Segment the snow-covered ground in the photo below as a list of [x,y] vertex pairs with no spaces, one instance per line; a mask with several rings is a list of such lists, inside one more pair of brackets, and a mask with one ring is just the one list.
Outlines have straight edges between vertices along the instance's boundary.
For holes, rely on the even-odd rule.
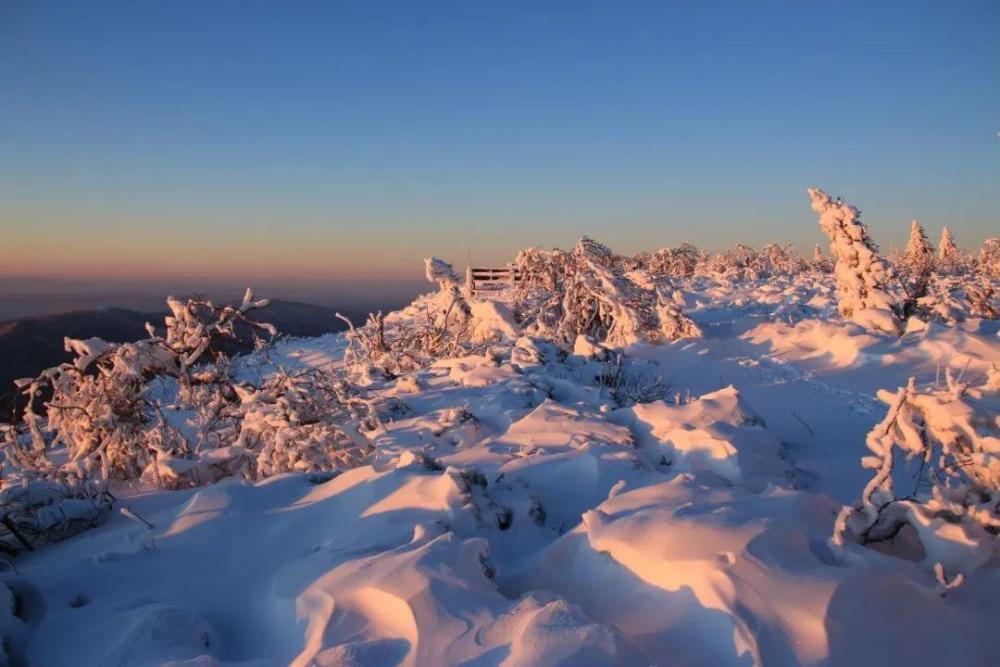
[[[945,595],[929,563],[853,543],[836,552],[830,541],[840,508],[855,503],[873,473],[861,467],[867,434],[887,412],[875,391],[904,386],[912,375],[921,386],[941,382],[948,367],[967,378],[982,377],[1000,357],[997,321],[970,319],[954,327],[932,323],[899,336],[870,332],[835,316],[832,289],[820,281],[754,282],[735,287],[692,279],[677,294],[703,337],[626,346],[622,362],[610,362],[603,347],[579,341],[574,355],[507,329],[489,352],[444,359],[370,386],[372,395],[396,407],[375,432],[369,463],[333,473],[283,474],[256,483],[230,478],[208,486],[168,492],[119,485],[116,511],[93,530],[18,557],[2,577],[12,592],[0,605],[1,629],[11,664],[60,665],[745,665],[997,664],[992,630],[1000,621],[1000,571],[991,559],[967,583]],[[237,373],[258,380],[279,368],[338,370],[347,347],[342,335],[284,341],[268,354],[241,359]],[[624,381],[616,390],[659,388],[656,400],[622,401],[604,379],[610,366],[624,363]],[[510,323],[481,303],[479,320],[502,330]]]

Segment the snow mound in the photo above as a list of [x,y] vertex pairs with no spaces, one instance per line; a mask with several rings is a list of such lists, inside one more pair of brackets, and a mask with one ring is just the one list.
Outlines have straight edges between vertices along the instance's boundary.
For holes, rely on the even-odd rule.
[[520,328],[515,319],[513,314],[507,305],[499,301],[482,299],[469,301],[471,313],[470,335],[473,342],[478,342],[507,339],[516,340],[520,335]]
[[519,447],[528,454],[573,448],[590,443],[599,443],[631,447],[633,443],[631,431],[625,427],[609,422],[600,415],[563,405],[548,398],[529,414],[512,425],[498,441]]
[[[822,496],[777,489],[755,494],[727,488],[706,492],[693,480],[682,475],[672,480],[618,494],[584,515],[582,524],[549,547],[525,574],[509,583],[510,591],[544,587],[576,604],[595,621],[613,626],[646,660],[635,664],[720,665],[891,664],[989,663],[990,649],[976,639],[1000,613],[982,594],[971,593],[961,604],[948,604],[918,583],[922,577],[914,567],[873,553],[849,565],[834,560],[827,548],[823,528],[831,525],[836,506]],[[973,598],[990,608],[974,608]],[[953,637],[954,641],[940,642],[941,636]]]
[[902,375],[927,372],[937,375],[942,368],[965,369],[969,372],[983,373],[1000,360],[1000,340],[993,329],[978,322],[967,322],[963,327],[926,323],[919,327],[911,327],[910,332],[900,337],[874,334],[850,323],[813,320],[805,320],[792,325],[776,322],[760,324],[745,333],[743,339],[762,347],[773,355],[800,363],[807,362],[812,369],[843,370],[867,364],[903,369]]
[[762,420],[746,407],[735,387],[729,386],[682,405],[674,405],[661,401],[638,405],[615,413],[614,419],[630,425],[637,433],[640,447],[654,449],[660,456],[659,463],[679,472],[710,472],[732,483],[780,479],[785,469],[780,458],[781,446],[777,438],[763,427]]
[[[60,641],[32,645],[33,664],[156,664],[201,658],[207,664],[456,664],[479,660],[495,664],[613,664],[619,651],[615,633],[556,596],[541,594],[511,600],[498,593],[488,541],[471,535],[478,523],[470,478],[458,469],[432,470],[424,466],[404,465],[378,472],[370,466],[351,470],[317,486],[304,476],[282,476],[257,485],[225,483],[203,489],[134,499],[133,510],[156,527],[149,529],[121,517],[73,542],[65,551],[40,553],[24,573],[44,571],[37,594],[52,600],[80,600],[80,604],[51,607],[32,622],[34,633],[59,633]],[[186,600],[182,605],[159,600]]]

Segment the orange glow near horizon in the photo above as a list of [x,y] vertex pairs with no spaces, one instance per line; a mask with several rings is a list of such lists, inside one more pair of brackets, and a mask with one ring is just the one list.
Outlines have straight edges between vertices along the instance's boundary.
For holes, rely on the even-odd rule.
[[363,234],[332,229],[326,232],[295,233],[279,229],[253,234],[233,234],[230,230],[208,228],[204,234],[195,234],[188,228],[172,233],[178,226],[153,224],[145,228],[115,229],[82,225],[57,232],[40,233],[24,228],[6,231],[0,252],[0,276],[57,277],[152,280],[181,276],[213,279],[263,276],[279,280],[418,279],[423,275],[422,256],[441,254],[458,266],[464,266],[467,248],[459,243],[394,234],[368,228]]

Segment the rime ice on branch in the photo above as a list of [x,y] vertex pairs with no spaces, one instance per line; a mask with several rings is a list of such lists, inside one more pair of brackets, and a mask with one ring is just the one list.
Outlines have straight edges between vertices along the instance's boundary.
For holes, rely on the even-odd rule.
[[833,199],[819,188],[808,188],[812,209],[819,215],[819,224],[831,242],[831,251],[836,263],[834,271],[837,283],[839,312],[845,317],[864,327],[894,333],[899,333],[900,325],[895,309],[895,303],[886,286],[889,278],[888,266],[869,237],[866,226],[861,222],[859,210],[839,199]]

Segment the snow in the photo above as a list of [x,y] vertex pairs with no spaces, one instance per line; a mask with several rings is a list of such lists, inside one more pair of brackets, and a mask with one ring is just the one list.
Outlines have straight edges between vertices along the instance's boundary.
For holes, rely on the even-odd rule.
[[[374,364],[350,334],[288,340],[235,360],[230,371],[241,417],[229,440],[185,458],[164,453],[149,462],[157,474],[114,481],[115,512],[103,512],[46,482],[4,487],[0,502],[43,508],[43,521],[64,510],[94,521],[94,528],[18,556],[0,578],[0,632],[11,665],[669,665],[990,664],[997,662],[991,632],[1000,620],[1000,575],[991,531],[998,521],[976,494],[988,494],[1000,445],[995,407],[1000,324],[971,317],[953,324],[913,320],[904,333],[865,321],[862,307],[840,315],[832,275],[798,267],[795,274],[747,278],[789,260],[779,245],[716,278],[696,274],[693,249],[661,250],[653,259],[684,273],[666,280],[638,269],[616,274],[605,247],[588,240],[572,254],[522,253],[539,289],[574,257],[585,273],[568,294],[611,315],[606,327],[568,326],[555,338],[504,301],[462,296],[447,262],[427,260],[428,274],[442,289],[381,321],[390,334],[427,323],[435,354],[394,357],[391,372]],[[940,452],[975,456],[983,475],[940,498],[897,490],[905,528],[885,542],[863,544],[851,530],[887,509],[889,476],[908,481],[915,460],[893,459],[893,449],[923,457],[923,436],[940,443]],[[195,409],[167,406],[179,392],[177,379],[162,378],[144,395],[164,397],[163,419],[192,440],[204,430]],[[839,224],[856,220],[849,206],[816,196],[821,213]],[[110,351],[95,340],[73,344],[83,359]],[[350,386],[309,380],[323,373],[353,379]],[[201,342],[194,321],[183,332],[196,351]],[[873,309],[895,322],[884,300]],[[898,396],[902,421],[888,417]]]

